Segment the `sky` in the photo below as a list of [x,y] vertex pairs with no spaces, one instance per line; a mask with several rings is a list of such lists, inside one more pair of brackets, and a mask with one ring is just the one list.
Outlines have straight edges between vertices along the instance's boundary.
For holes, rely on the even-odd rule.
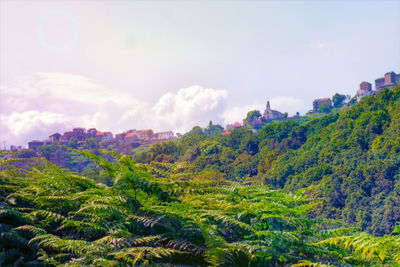
[[266,101],[270,100],[272,108],[291,114],[298,112],[303,114],[312,108],[312,99],[333,96],[336,92],[354,95],[362,81],[372,82],[389,71],[400,72],[400,0],[358,1],[288,1],[118,1],[105,0],[97,1],[46,1],[0,0],[0,139],[2,143],[26,146],[28,141],[35,139],[43,140],[56,131],[62,133],[75,127],[95,128],[116,133],[131,129],[169,130],[184,133],[196,125],[206,126],[210,120],[223,125],[242,120],[248,111],[256,109],[264,111]]

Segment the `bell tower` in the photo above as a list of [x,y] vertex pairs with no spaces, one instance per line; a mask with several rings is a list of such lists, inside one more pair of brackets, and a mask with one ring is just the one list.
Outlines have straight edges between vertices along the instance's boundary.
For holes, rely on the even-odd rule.
[[266,108],[263,115],[264,115],[263,117],[268,120],[272,119],[273,115],[272,117],[272,112],[270,107],[270,103],[267,99]]

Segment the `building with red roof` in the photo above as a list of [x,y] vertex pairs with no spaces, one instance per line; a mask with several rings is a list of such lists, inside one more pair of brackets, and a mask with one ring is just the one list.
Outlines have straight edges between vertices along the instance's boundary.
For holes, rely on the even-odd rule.
[[113,136],[111,132],[97,132],[95,137],[97,142],[108,141],[113,140]]
[[324,104],[325,104],[329,107],[332,107],[332,102],[330,98],[323,98],[319,99],[315,99],[313,102],[313,112],[317,113],[319,109],[319,107],[323,105]]

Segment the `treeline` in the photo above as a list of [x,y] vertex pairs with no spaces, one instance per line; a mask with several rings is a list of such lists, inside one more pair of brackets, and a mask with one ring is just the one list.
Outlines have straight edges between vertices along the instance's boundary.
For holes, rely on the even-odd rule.
[[195,127],[179,140],[154,144],[148,151],[134,156],[136,160],[143,163],[158,162],[170,163],[177,162],[190,162],[198,171],[205,170],[221,172],[228,180],[241,181],[247,178],[293,192],[299,189],[312,186],[309,195],[326,198],[324,206],[315,213],[329,218],[342,219],[350,225],[356,225],[362,229],[377,235],[382,235],[392,232],[396,221],[400,220],[400,98],[400,90],[399,85],[396,89],[382,91],[377,96],[363,98],[361,102],[346,111],[329,115],[304,123],[297,121],[274,122],[266,125],[255,134],[252,129],[245,128],[234,130],[228,135],[220,136],[220,126],[210,124],[206,129]]

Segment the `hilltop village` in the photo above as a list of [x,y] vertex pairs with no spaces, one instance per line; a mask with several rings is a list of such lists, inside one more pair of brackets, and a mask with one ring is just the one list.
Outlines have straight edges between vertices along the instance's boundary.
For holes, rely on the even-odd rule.
[[[173,131],[155,132],[151,129],[141,130],[132,129],[115,135],[108,131],[103,132],[93,128],[87,130],[84,128],[73,128],[72,131],[67,131],[62,134],[58,133],[54,133],[46,140],[33,140],[28,143],[28,149],[36,150],[42,146],[56,144],[71,146],[77,149],[84,149],[88,148],[88,142],[92,147],[99,144],[103,147],[112,146],[121,152],[128,151],[143,145],[170,140],[180,136],[180,134],[174,135]],[[375,95],[385,88],[390,88],[400,83],[400,75],[392,71],[387,73],[382,77],[375,80],[375,90],[372,90],[372,84],[365,81],[361,82],[359,89],[354,97],[337,94],[331,98],[325,98],[315,99],[312,104],[312,109],[307,114],[313,114],[320,116],[334,108],[342,107],[346,104],[347,108],[352,105],[358,102],[364,97]],[[287,113],[283,113],[279,111],[271,109],[269,100],[262,115],[260,111],[250,111],[242,123],[236,122],[228,125],[221,131],[221,135],[228,135],[232,130],[244,127],[251,127],[258,130],[263,125],[272,121],[295,120],[302,118],[299,113],[289,117]],[[9,150],[14,151],[21,150],[22,146],[11,146]]]
[[112,145],[116,147],[123,147],[127,150],[138,147],[143,144],[152,144],[158,142],[174,139],[175,137],[173,131],[158,132],[154,133],[152,129],[140,130],[132,129],[115,135],[115,138],[111,132],[103,132],[93,128],[87,130],[84,128],[73,128],[72,131],[63,132],[63,134],[57,133],[50,135],[48,139],[43,141],[35,140],[29,142],[28,145],[29,149],[37,150],[37,148],[44,145],[61,144],[69,146],[74,145],[76,149],[85,149],[85,146],[88,142],[100,144],[107,146]]
[[[325,98],[315,99],[312,104],[312,109],[306,115],[322,116],[327,113],[328,113],[334,108],[342,108],[347,109],[354,104],[360,101],[364,97],[372,96],[377,94],[385,88],[391,88],[396,85],[400,84],[400,75],[392,71],[385,73],[384,77],[375,80],[375,90],[372,90],[372,84],[368,82],[364,81],[360,83],[359,90],[357,91],[355,96],[335,94],[332,98],[327,97]],[[283,113],[279,111],[271,109],[269,101],[267,101],[265,110],[263,114],[258,111],[252,111],[248,113],[242,124],[238,122],[227,125],[225,131],[220,134],[224,135],[228,135],[233,129],[237,129],[249,126],[256,129],[260,128],[266,123],[276,120],[280,121],[285,120],[296,120],[301,117],[298,112],[296,115],[289,117],[287,113]]]

